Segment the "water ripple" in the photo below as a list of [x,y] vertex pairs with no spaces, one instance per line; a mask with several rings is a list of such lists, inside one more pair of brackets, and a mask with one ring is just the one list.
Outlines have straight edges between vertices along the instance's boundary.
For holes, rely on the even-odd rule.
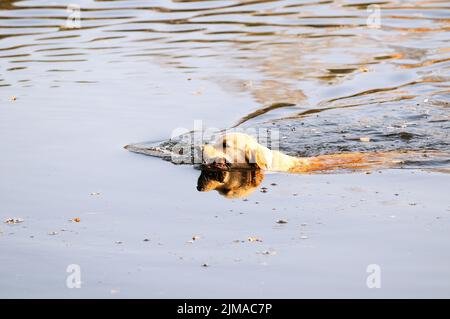
[[[250,125],[257,123],[278,123],[288,121],[316,127],[322,125],[328,128],[325,135],[318,135],[317,143],[347,147],[352,139],[343,139],[331,130],[340,128],[352,132],[352,136],[359,134],[371,135],[374,140],[385,140],[384,148],[395,139],[412,144],[433,132],[437,138],[428,144],[447,145],[441,133],[448,132],[448,126],[441,126],[449,120],[436,103],[447,103],[449,95],[450,37],[450,8],[447,1],[431,0],[418,2],[394,0],[379,1],[313,0],[245,0],[205,1],[198,0],[110,1],[80,0],[81,15],[80,28],[71,28],[67,6],[73,1],[1,0],[0,5],[0,88],[5,89],[10,87],[37,84],[57,89],[63,83],[95,85],[108,78],[101,73],[107,69],[127,81],[130,71],[119,66],[123,63],[156,63],[169,70],[215,82],[222,88],[234,94],[249,96],[257,106],[250,112],[236,113],[236,122],[229,124]],[[402,118],[400,111],[419,103],[429,114],[433,114],[434,120],[418,118],[414,130],[399,133],[359,130],[339,121],[334,126],[328,116],[343,117],[353,124],[374,112],[382,123],[384,109],[389,109],[390,118]],[[367,24],[370,5],[379,5],[382,24],[376,29]],[[395,126],[393,122],[385,119],[384,127]],[[295,152],[291,143],[288,149]],[[324,116],[328,122],[321,121]],[[425,129],[429,132],[416,131]]]

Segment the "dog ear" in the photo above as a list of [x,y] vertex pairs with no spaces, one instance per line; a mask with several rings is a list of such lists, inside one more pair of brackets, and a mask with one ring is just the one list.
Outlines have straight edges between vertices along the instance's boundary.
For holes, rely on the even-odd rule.
[[268,167],[268,160],[266,157],[266,156],[265,152],[261,152],[263,151],[259,148],[254,151],[256,160],[256,162],[255,162],[259,169],[267,169]]
[[261,148],[258,147],[253,149],[249,148],[246,148],[246,157],[248,161],[248,163],[256,165],[257,168],[262,169],[267,169],[269,165],[269,160],[266,155],[266,151],[265,153]]

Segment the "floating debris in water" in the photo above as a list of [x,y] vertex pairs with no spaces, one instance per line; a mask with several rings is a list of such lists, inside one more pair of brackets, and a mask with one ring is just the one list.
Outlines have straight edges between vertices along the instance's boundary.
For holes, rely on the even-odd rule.
[[193,241],[199,240],[200,238],[200,236],[196,235],[195,234],[192,238]]
[[249,237],[246,239],[250,242],[262,242],[262,240],[260,238],[256,237]]
[[10,101],[16,101],[17,99],[17,97],[13,95],[13,96],[10,97]]
[[371,141],[370,137],[361,137],[360,140],[362,142],[370,142]]
[[55,231],[51,231],[53,232],[50,232],[47,234],[53,236],[59,234]]
[[118,288],[114,288],[110,290],[111,295],[112,294],[116,294],[120,293],[120,289]]
[[91,192],[90,195],[93,196],[98,196],[101,194],[98,192]]
[[25,221],[21,218],[9,218],[5,220],[4,223],[9,224],[16,224],[24,222]]
[[245,81],[243,84],[244,87],[253,87],[253,81],[249,80],[251,81]]
[[262,193],[267,193],[268,191],[269,190],[265,187],[262,187],[261,190]]
[[209,265],[208,263],[204,263],[203,262],[202,267],[206,268],[210,266]]
[[149,242],[151,240],[147,238],[146,238],[142,240],[145,242]]
[[276,223],[281,224],[287,224],[288,222],[288,221],[281,219],[280,219],[276,221]]
[[194,95],[198,96],[203,95],[205,89],[203,87],[199,89],[191,93]]
[[82,221],[81,220],[79,217],[74,217],[76,218],[73,218],[69,221],[74,222],[78,223]]
[[115,244],[123,244],[123,242],[121,241],[115,241]]
[[270,250],[264,250],[266,251],[262,251],[261,254],[264,255],[271,256],[276,255],[276,251]]
[[277,184],[276,183],[272,183],[269,185],[273,186],[277,186]]

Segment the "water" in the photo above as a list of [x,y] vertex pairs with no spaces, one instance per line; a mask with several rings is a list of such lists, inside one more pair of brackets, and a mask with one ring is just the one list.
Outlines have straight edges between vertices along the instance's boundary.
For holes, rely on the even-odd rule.
[[[449,74],[448,25],[450,10],[446,1],[431,1],[417,4],[413,1],[389,1],[381,3],[381,28],[368,28],[367,23],[369,2],[342,1],[80,1],[81,29],[67,29],[68,19],[67,5],[74,1],[2,1],[0,57],[1,65],[0,84],[5,102],[8,95],[26,94],[34,88],[53,96],[57,90],[70,98],[79,90],[98,96],[100,91],[99,86],[110,87],[113,81],[119,88],[118,92],[107,88],[108,95],[102,95],[100,107],[114,109],[118,99],[127,99],[131,105],[119,105],[129,115],[139,102],[134,99],[140,92],[148,103],[144,106],[149,117],[163,120],[166,126],[157,133],[149,131],[143,139],[167,139],[174,128],[181,126],[192,128],[193,119],[202,119],[208,125],[223,129],[230,127],[275,127],[284,133],[281,149],[289,153],[303,155],[363,150],[422,149],[449,150]],[[173,77],[196,83],[174,84]],[[358,143],[360,137],[370,137],[371,143]],[[200,96],[208,94],[212,97],[199,102]],[[225,98],[217,96],[217,89],[225,93]],[[159,68],[157,77],[152,71],[156,64]],[[173,90],[184,91],[184,95],[177,95]]]
[[71,87],[90,92],[99,86],[115,80],[122,89],[102,98],[104,107],[124,95],[133,104],[133,90],[153,90],[146,99],[155,101],[148,104],[148,112],[158,113],[159,101],[171,99],[170,90],[185,90],[177,86],[166,89],[164,75],[156,77],[152,74],[150,64],[160,66],[165,74],[174,74],[187,82],[204,80],[210,83],[189,87],[191,96],[201,96],[213,86],[234,98],[209,100],[198,113],[200,103],[172,99],[171,103],[183,106],[165,106],[167,125],[175,127],[186,113],[195,114],[197,119],[211,120],[207,124],[223,128],[239,125],[259,125],[263,122],[274,122],[299,128],[285,148],[288,152],[314,155],[307,149],[320,147],[321,152],[366,148],[350,142],[353,137],[368,136],[374,141],[369,148],[430,148],[444,150],[449,147],[449,76],[450,52],[448,48],[450,8],[446,1],[385,1],[380,4],[381,28],[368,28],[367,23],[370,13],[366,7],[373,2],[355,1],[84,1],[74,2],[81,7],[80,29],[72,29],[67,8],[74,1],[2,1],[0,16],[0,84],[5,102],[5,92],[15,95],[35,88],[53,95],[55,91],[66,91],[69,98],[72,94]]
[[[381,1],[381,28],[368,28],[368,1],[257,0],[201,1],[150,0],[146,1],[43,0],[27,1],[0,0],[0,220],[16,217],[25,221],[16,225],[0,224],[1,269],[0,296],[7,297],[264,297],[448,297],[450,269],[448,182],[448,171],[394,170],[364,174],[293,175],[237,176],[245,183],[250,182],[248,200],[226,199],[215,192],[200,192],[213,178],[186,166],[175,166],[167,162],[123,151],[123,145],[141,141],[166,141],[177,127],[192,131],[195,120],[201,120],[204,128],[277,128],[281,134],[281,149],[289,154],[306,156],[347,151],[404,149],[449,151],[449,125],[450,7],[447,1]],[[66,265],[76,263],[82,266],[84,289],[66,289]],[[366,289],[366,267],[373,262],[381,265],[383,273],[383,289]],[[69,28],[76,20],[69,20],[68,4],[81,6],[81,28]],[[448,164],[448,158],[427,163],[427,167]],[[245,240],[252,235],[264,240],[253,244]],[[193,244],[185,244],[195,234],[202,238]],[[261,251],[277,251],[275,256],[261,255]],[[275,224],[278,219],[289,220],[287,225]],[[260,186],[268,187],[268,193],[257,191]],[[81,223],[67,222],[77,216]],[[360,137],[370,138],[370,142],[361,142]]]

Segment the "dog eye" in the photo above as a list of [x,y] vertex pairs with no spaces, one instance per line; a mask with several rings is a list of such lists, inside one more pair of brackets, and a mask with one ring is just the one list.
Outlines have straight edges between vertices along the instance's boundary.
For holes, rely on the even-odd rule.
[[227,146],[226,140],[223,140],[223,146],[222,144],[223,148],[224,148],[228,147]]

